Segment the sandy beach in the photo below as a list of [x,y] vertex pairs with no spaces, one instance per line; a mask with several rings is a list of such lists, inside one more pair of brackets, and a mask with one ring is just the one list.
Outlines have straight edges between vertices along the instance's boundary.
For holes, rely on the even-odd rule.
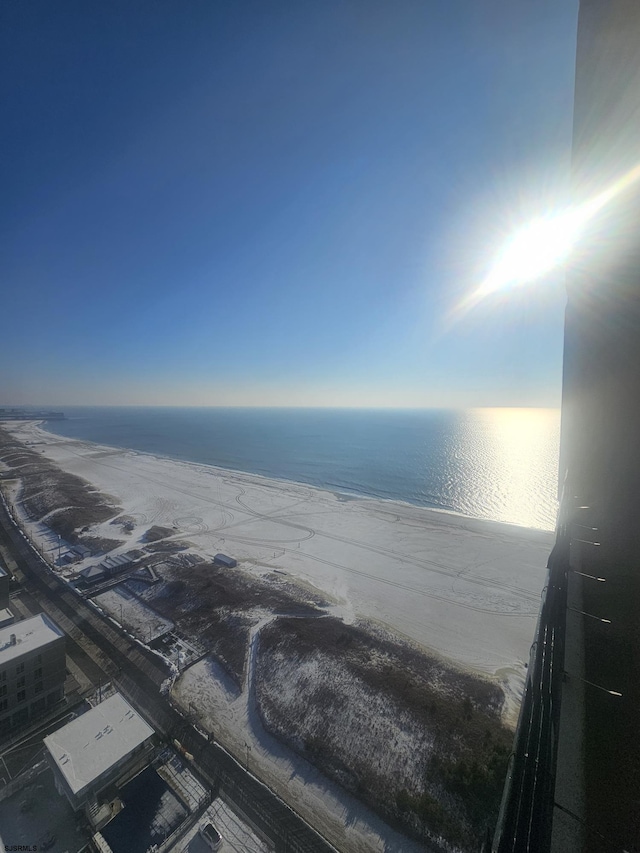
[[[18,465],[38,457],[67,473],[52,479],[31,476],[28,505],[60,507],[28,518],[19,480],[7,479],[5,490],[24,529],[55,564],[61,542],[48,523],[69,504],[99,495],[103,520],[83,528],[84,541],[108,544],[111,557],[138,549],[181,547],[181,557],[165,577],[176,591],[174,605],[164,605],[151,585],[148,594],[123,585],[97,595],[94,602],[145,643],[173,627],[174,614],[195,644],[208,623],[184,623],[185,615],[206,595],[211,619],[241,619],[224,648],[218,646],[218,662],[231,654],[236,665],[225,671],[211,655],[191,667],[185,659],[171,695],[185,709],[197,708],[199,721],[342,850],[401,852],[421,849],[302,757],[288,725],[310,721],[303,696],[308,683],[317,683],[324,695],[352,709],[378,707],[374,719],[353,725],[338,712],[333,755],[346,755],[340,744],[352,746],[351,767],[359,758],[378,755],[389,761],[380,782],[396,792],[404,787],[419,797],[434,754],[453,748],[437,744],[437,723],[423,719],[424,699],[392,710],[401,693],[372,692],[342,660],[308,649],[304,661],[295,647],[290,655],[275,650],[276,669],[265,669],[265,654],[259,655],[259,635],[277,620],[295,601],[306,602],[304,615],[335,617],[353,629],[370,631],[360,666],[384,667],[396,641],[407,644],[392,669],[430,691],[428,668],[442,660],[434,684],[443,683],[447,709],[442,718],[459,720],[451,737],[464,740],[454,694],[462,682],[450,664],[491,679],[503,688],[506,699],[498,722],[485,707],[483,717],[509,749],[510,733],[500,725],[515,726],[553,534],[547,532],[470,518],[396,502],[354,498],[303,485],[69,439],[49,434],[37,422],[2,424],[32,455],[16,450]],[[217,593],[206,592],[212,557],[220,551],[239,561]],[[60,476],[80,477],[98,491],[83,494],[60,490]],[[279,728],[276,717],[265,727],[264,710],[275,701],[286,724],[280,741],[268,732]],[[247,597],[240,611],[226,605],[235,576]],[[62,572],[70,578],[101,558],[89,556]],[[410,647],[426,654],[409,677]],[[189,568],[189,554],[203,559],[204,571]],[[388,639],[373,640],[376,630]],[[384,752],[390,738],[397,746]],[[116,515],[128,523],[113,523]]]
[[[236,558],[244,570],[260,575],[277,570],[313,587],[335,604],[335,613],[348,621],[360,616],[378,621],[421,645],[474,671],[508,680],[516,694],[529,656],[553,533],[469,518],[397,502],[349,498],[307,486],[53,436],[34,423],[11,424],[11,432],[67,471],[81,477],[112,497],[137,524],[115,554],[132,548],[152,524],[172,528],[177,538],[191,542],[194,551],[209,557],[220,550]],[[113,539],[114,527],[106,522],[91,533]]]

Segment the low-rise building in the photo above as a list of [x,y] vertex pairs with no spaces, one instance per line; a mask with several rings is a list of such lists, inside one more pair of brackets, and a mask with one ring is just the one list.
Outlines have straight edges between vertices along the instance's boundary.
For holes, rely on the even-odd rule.
[[100,568],[108,575],[114,575],[125,570],[131,566],[134,561],[128,553],[115,556],[107,556],[100,565]]
[[80,543],[76,543],[69,549],[72,555],[76,558],[82,560],[92,556],[92,552],[91,549],[85,546]]
[[221,553],[217,553],[214,558],[214,564],[224,566],[228,568],[233,568],[237,566],[237,561],[233,558],[227,555]]
[[66,673],[65,635],[46,614],[40,614],[31,618],[0,628],[0,733],[5,733],[24,725],[36,718],[63,699]]
[[107,576],[104,570],[98,566],[93,565],[84,569],[78,573],[83,582],[88,585],[92,585],[100,582],[106,579]]
[[102,821],[100,805],[104,795],[108,799],[148,764],[154,747],[154,731],[120,694],[116,693],[44,739],[48,760],[53,770],[58,791],[65,796],[76,811],[83,808],[96,829]]

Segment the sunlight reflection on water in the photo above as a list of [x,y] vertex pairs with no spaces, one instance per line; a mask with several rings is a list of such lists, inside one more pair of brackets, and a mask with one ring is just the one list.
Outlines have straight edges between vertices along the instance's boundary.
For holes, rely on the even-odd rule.
[[460,417],[458,430],[452,437],[452,450],[448,461],[447,482],[451,505],[469,515],[491,518],[526,526],[552,529],[555,525],[557,509],[556,491],[560,426],[560,412],[554,409],[477,409],[465,413]]
[[405,410],[230,409],[68,408],[67,420],[51,422],[47,428],[61,435],[318,486],[336,492],[401,501],[460,512],[466,515],[551,530],[555,527],[560,413],[554,409]]

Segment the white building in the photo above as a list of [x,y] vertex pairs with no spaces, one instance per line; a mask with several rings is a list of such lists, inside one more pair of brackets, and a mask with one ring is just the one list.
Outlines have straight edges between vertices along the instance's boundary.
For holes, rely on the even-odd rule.
[[44,739],[49,762],[53,769],[57,790],[65,795],[75,810],[86,807],[90,820],[97,813],[99,798],[106,788],[119,789],[148,763],[152,752],[154,731],[120,694],[116,693],[98,705]]

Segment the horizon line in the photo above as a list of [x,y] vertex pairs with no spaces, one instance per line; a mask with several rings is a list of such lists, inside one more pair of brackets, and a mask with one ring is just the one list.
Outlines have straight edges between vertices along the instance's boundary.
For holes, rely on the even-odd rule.
[[490,404],[462,406],[458,405],[424,405],[420,406],[412,405],[387,406],[383,405],[356,405],[352,406],[338,405],[277,405],[257,404],[253,405],[197,404],[135,403],[66,403],[46,404],[24,403],[19,405],[2,403],[0,409],[28,410],[33,409],[93,408],[132,408],[185,409],[259,409],[342,410],[385,411],[462,411],[508,409],[522,409],[561,410],[561,405],[537,405]]

